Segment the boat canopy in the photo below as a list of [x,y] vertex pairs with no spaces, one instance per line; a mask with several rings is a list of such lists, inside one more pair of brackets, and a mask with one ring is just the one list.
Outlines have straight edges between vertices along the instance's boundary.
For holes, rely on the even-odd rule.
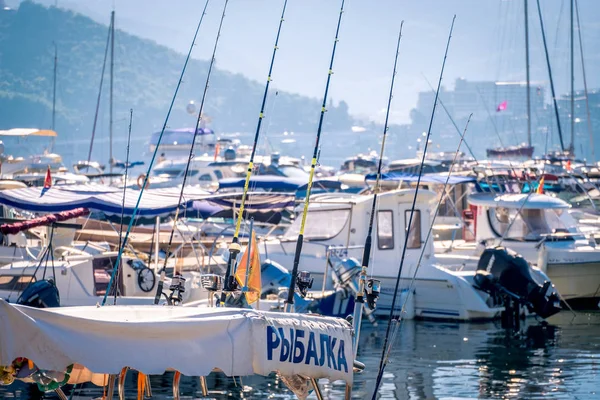
[[[124,210],[123,206],[123,189],[102,185],[90,184],[88,185],[55,185],[48,189],[40,187],[33,187],[20,189],[6,190],[0,192],[0,204],[32,212],[51,213],[65,211],[80,207],[110,215],[120,216],[122,212],[127,216],[132,216],[140,191],[126,188]],[[166,189],[149,189],[145,190],[140,203],[137,215],[141,217],[152,217],[169,214],[175,211],[179,203],[179,194],[180,188],[170,188]],[[182,203],[183,207],[191,207],[193,202],[209,196],[208,192],[194,188],[186,188]],[[213,212],[218,212],[220,208],[212,205]],[[211,210],[204,210],[210,215]]]
[[[380,179],[383,181],[390,181],[417,182],[419,175],[415,174],[410,174],[399,172],[389,172],[382,174]],[[433,183],[444,184],[448,177],[448,173],[442,173],[438,174],[422,174],[420,182],[423,183]],[[449,185],[453,185],[469,183],[476,183],[476,178],[472,176],[468,176],[450,175],[448,182]],[[365,181],[375,181],[378,174],[370,174],[365,177]]]
[[81,366],[96,374],[118,374],[125,365],[148,375],[161,375],[167,370],[175,370],[187,376],[206,376],[216,368],[229,376],[267,375],[274,371],[286,376],[301,375],[309,378],[339,380],[352,384],[354,359],[352,345],[352,327],[344,319],[302,314],[290,314],[231,308],[211,308],[156,306],[134,306],[76,307],[41,309],[9,304],[0,298],[0,366],[10,366],[19,356],[31,360],[38,369],[64,372],[72,365]]
[[[0,191],[0,204],[28,211],[39,213],[53,213],[71,210],[75,208],[85,208],[93,212],[100,212],[110,217],[120,217],[123,206],[123,189],[96,184],[86,185],[56,185],[48,189],[35,187]],[[238,208],[241,201],[241,194],[237,193],[219,194],[211,194],[197,187],[186,187],[181,204],[186,209],[195,211],[198,217],[205,218],[212,216],[226,217],[231,214],[222,212]],[[146,189],[142,197],[137,215],[145,218],[167,215],[174,213],[178,205],[181,188],[177,187],[167,188]],[[281,193],[250,192],[246,206],[246,212],[255,217],[257,221],[272,220],[271,212],[280,212],[283,208],[293,207],[295,199],[293,195]],[[124,217],[132,216],[140,191],[127,188],[125,194],[125,200]],[[266,212],[270,214],[261,216],[260,214]]]
[[[165,129],[161,141],[161,145],[191,145],[194,135],[194,128],[182,128],[180,129]],[[197,132],[197,136],[213,135],[214,131],[210,129],[204,128],[198,128]],[[157,145],[161,133],[160,131],[152,134],[150,141],[150,145]]]
[[43,130],[32,128],[16,128],[14,129],[4,130],[0,130],[0,136],[37,136],[54,137],[58,136],[56,132],[52,130]]
[[489,193],[477,193],[469,196],[468,201],[471,205],[483,206],[492,208],[501,207],[512,209],[563,209],[571,207],[568,203],[558,198],[547,195],[534,193],[530,194],[506,194],[495,196]]

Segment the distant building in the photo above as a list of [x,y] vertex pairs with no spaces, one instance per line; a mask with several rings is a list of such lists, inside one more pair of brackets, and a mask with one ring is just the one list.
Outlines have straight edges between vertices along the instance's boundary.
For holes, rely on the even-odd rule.
[[[527,142],[527,89],[526,82],[480,81],[469,81],[460,77],[455,82],[453,91],[441,88],[439,98],[441,102],[438,106],[432,132],[433,142],[438,144],[440,149],[449,150],[454,147],[458,136],[456,129],[447,116],[442,104],[462,131],[470,114],[473,113],[467,137],[471,147],[479,154],[485,153],[486,148],[515,145]],[[549,109],[545,102],[546,89],[544,82],[530,82],[532,142],[540,149],[544,148],[548,131]],[[416,108],[411,111],[411,131],[417,134],[427,129],[435,96],[433,91],[419,92]]]
[[[487,120],[490,116],[523,119],[527,116],[527,91],[525,82],[468,81],[460,77],[455,83],[455,87],[453,91],[440,90],[440,98],[454,119],[459,120],[466,118],[473,112],[473,121]],[[532,120],[536,120],[536,115],[542,116],[545,111],[545,90],[543,82],[530,82],[530,93]],[[416,112],[426,115],[430,114],[435,94],[431,91],[419,93]],[[503,110],[497,111],[501,104],[505,105]]]
[[[594,141],[594,137],[590,138],[590,126],[588,123],[588,114],[586,106],[586,100],[584,91],[576,91],[574,97],[574,125],[575,129],[574,134],[575,138],[574,149],[576,156],[584,157],[591,159],[592,155],[591,148],[591,142],[594,142],[594,147],[596,150],[596,159],[598,159],[600,146],[600,138]],[[565,145],[568,147],[571,142],[571,95],[568,93],[561,96],[557,101]],[[597,138],[600,131],[600,89],[595,89],[588,92],[589,112],[590,117],[592,134]]]

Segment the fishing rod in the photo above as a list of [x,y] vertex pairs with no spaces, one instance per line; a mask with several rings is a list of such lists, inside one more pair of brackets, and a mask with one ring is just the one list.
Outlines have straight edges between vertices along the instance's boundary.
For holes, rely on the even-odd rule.
[[120,247],[115,266],[113,269],[105,295],[102,302],[102,306],[106,304],[107,296],[113,283],[117,268],[120,262],[124,248],[126,244],[135,219],[137,215],[142,196],[148,184],[150,173],[159,150],[160,144],[163,136],[171,113],[187,67],[201,25],[206,12],[207,7],[210,0],[207,0],[205,5],[186,58],[174,93],[164,122],[154,151],[151,159],[135,206],[133,210],[123,242]]
[[[442,193],[435,209],[424,244],[429,242],[437,216],[438,216],[440,207],[446,196],[444,194],[447,193],[447,188],[450,178],[452,172],[456,163],[461,146],[465,142],[465,137],[473,114],[471,113],[468,118],[463,132],[460,132],[460,140],[452,162],[449,169],[444,185],[442,189]],[[419,257],[415,270],[411,279],[407,295],[400,309],[400,318],[395,320],[394,321],[395,326],[394,326],[386,353],[386,364],[389,359],[389,354],[390,354],[402,321],[402,314],[404,314],[406,305],[413,290],[417,273],[421,265],[426,248],[424,245],[421,251]]]
[[[133,109],[130,109],[129,123],[128,130],[128,138],[126,152],[125,170],[124,181],[127,182],[129,163],[130,148],[132,125]],[[123,185],[123,191],[122,208],[120,228],[119,235],[119,247],[121,247],[122,243],[123,224],[124,216],[125,205],[126,195],[126,191],[127,185]],[[117,299],[117,294],[118,290],[115,290],[114,295],[114,300],[113,304],[116,305]]]
[[160,278],[157,287],[154,304],[158,304],[161,296],[165,278],[167,265],[169,254],[181,208],[186,183],[191,163],[194,157],[194,149],[196,139],[200,125],[211,75],[214,65],[216,53],[226,12],[227,7],[229,0],[225,0],[220,20],[209,66],[199,109],[186,166],[184,172],[182,185],[178,200],[178,205],[176,209],[172,228],[170,234],[163,266],[160,273]]
[[291,278],[286,305],[286,311],[291,311],[294,303],[294,296],[300,258],[303,242],[304,232],[314,175],[315,170],[319,153],[319,148],[320,140],[326,107],[328,94],[331,78],[333,74],[333,67],[336,49],[339,38],[339,32],[344,11],[344,6],[345,0],[342,0],[338,19],[334,42],[329,66],[328,73],[320,116],[313,155],[311,163],[305,199],[299,234],[297,240],[292,271]]
[[392,303],[389,315],[389,321],[386,332],[375,388],[371,399],[375,400],[377,395],[377,390],[381,383],[385,366],[385,357],[389,339],[390,330],[398,294],[399,285],[403,268],[408,241],[409,233],[412,226],[414,212],[426,156],[437,104],[447,57],[453,30],[456,16],[454,15],[450,29],[440,73],[435,97],[430,120],[425,141],[423,153],[420,168],[420,172],[418,176],[411,208],[409,219],[405,233],[404,245],[402,251],[400,264],[397,275]]
[[[389,129],[388,125],[394,87],[395,79],[397,72],[397,64],[404,21],[401,21],[397,40],[395,56],[388,99],[382,140],[375,184],[373,192],[373,197],[368,230],[363,251],[361,273],[360,273],[358,290],[356,294],[355,299],[353,322],[355,335],[354,336],[354,349],[355,357],[357,352],[364,305],[364,295],[372,245],[372,235],[378,195],[383,163],[383,159],[387,134]],[[370,281],[371,288],[378,282]],[[374,320],[373,316],[369,314],[370,319]]]
[[227,291],[233,291],[235,287],[235,278],[232,274],[234,270],[236,259],[241,250],[239,243],[239,234],[249,186],[250,179],[252,174],[255,155],[260,134],[261,126],[265,115],[264,113],[269,89],[272,78],[272,74],[275,60],[278,48],[281,29],[283,24],[288,0],[284,0],[283,6],[279,23],[268,74],[258,119],[254,140],[248,166],[240,205],[233,238],[229,250],[230,253],[225,276],[225,281],[220,301],[222,306],[225,301]]
[[[438,99],[440,105],[441,105],[446,115],[447,115],[455,129],[459,135],[459,136],[463,136],[459,128],[454,119],[445,105],[441,98]],[[471,148],[465,140],[464,143],[468,150],[470,154],[473,158],[475,162],[479,162],[478,161]],[[435,90],[425,75],[421,74],[430,88],[430,89],[435,95]]]

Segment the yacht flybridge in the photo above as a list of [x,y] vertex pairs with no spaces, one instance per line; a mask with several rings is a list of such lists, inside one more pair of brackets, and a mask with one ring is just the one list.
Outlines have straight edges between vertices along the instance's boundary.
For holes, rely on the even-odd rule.
[[[373,261],[369,276],[381,280],[382,290],[376,313],[389,313],[406,233],[408,237],[404,266],[401,276],[400,286],[406,305],[406,317],[464,320],[491,319],[498,317],[505,309],[500,297],[481,286],[481,276],[496,268],[493,261],[474,271],[455,271],[446,268],[439,263],[434,252],[433,241],[426,241],[437,193],[423,189],[418,191],[412,225],[407,229],[415,189],[402,189],[379,194],[374,240],[372,253]],[[348,259],[360,259],[363,241],[368,227],[372,195],[323,195],[312,196],[304,234],[304,245],[299,268],[308,271],[315,278],[314,287],[330,288],[334,283],[327,272],[330,266],[339,280],[349,276],[356,276],[360,267],[358,262],[348,263]],[[297,219],[279,239],[262,241],[261,254],[272,261],[287,266],[291,266],[301,221]],[[527,277],[518,276],[537,290],[549,280],[542,271],[524,266],[511,254],[506,264],[517,264],[528,271],[522,271]],[[545,294],[547,301],[555,295],[550,289]],[[344,270],[354,264],[354,271]],[[421,266],[417,265],[422,252]],[[334,260],[342,260],[342,267]]]

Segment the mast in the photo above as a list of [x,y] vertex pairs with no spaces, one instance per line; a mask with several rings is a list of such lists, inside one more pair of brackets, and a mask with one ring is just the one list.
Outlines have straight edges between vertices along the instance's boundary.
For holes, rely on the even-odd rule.
[[54,48],[54,60],[53,81],[53,95],[52,116],[52,128],[53,132],[55,130],[56,108],[56,96],[57,74],[57,47],[55,42],[53,42]]
[[108,31],[103,62],[100,82],[96,104],[91,137],[87,160],[88,164],[90,163],[94,142],[97,124],[100,104],[102,93],[104,78],[105,74],[106,64],[108,54],[108,50],[110,46],[110,42],[112,33],[112,18],[111,20]]
[[111,13],[111,38],[110,61],[110,92],[109,96],[110,100],[109,121],[109,163],[110,167],[109,171],[112,175],[113,171],[113,162],[114,164],[113,155],[113,92],[114,70],[114,38],[115,28],[114,24],[115,16],[115,12],[114,9]]
[[326,83],[320,115],[312,161],[311,162],[309,177],[301,220],[300,230],[297,240],[291,277],[286,304],[286,311],[291,311],[293,307],[296,282],[303,242],[304,232],[310,198],[311,190],[316,166],[319,153],[320,140],[327,102],[328,94],[331,78],[333,74],[333,67],[337,45],[339,38],[339,32],[343,14],[345,0],[342,0],[339,14],[335,36]]
[[537,5],[539,17],[544,48],[551,89],[552,97],[554,108],[555,115],[561,147],[562,152],[565,152],[565,148],[560,120],[556,95],[555,91],[553,78],[549,56],[546,38],[544,27],[543,19],[541,11],[540,1],[537,0]]
[[571,0],[570,3],[570,86],[571,90],[570,103],[570,111],[571,133],[571,143],[569,148],[571,155],[574,155],[575,142],[575,120],[574,93],[574,28],[574,0]]
[[594,144],[593,135],[593,130],[592,126],[590,109],[589,104],[588,90],[584,56],[583,46],[581,34],[581,27],[579,17],[579,9],[577,0],[575,0],[578,34],[581,62],[582,70],[586,107],[587,121],[590,143],[592,159],[592,163],[596,161]]
[[531,104],[530,81],[530,61],[529,38],[528,9],[528,0],[524,0],[525,43],[526,77],[526,90],[527,112],[527,131],[528,145],[531,146],[532,144],[531,119]]

